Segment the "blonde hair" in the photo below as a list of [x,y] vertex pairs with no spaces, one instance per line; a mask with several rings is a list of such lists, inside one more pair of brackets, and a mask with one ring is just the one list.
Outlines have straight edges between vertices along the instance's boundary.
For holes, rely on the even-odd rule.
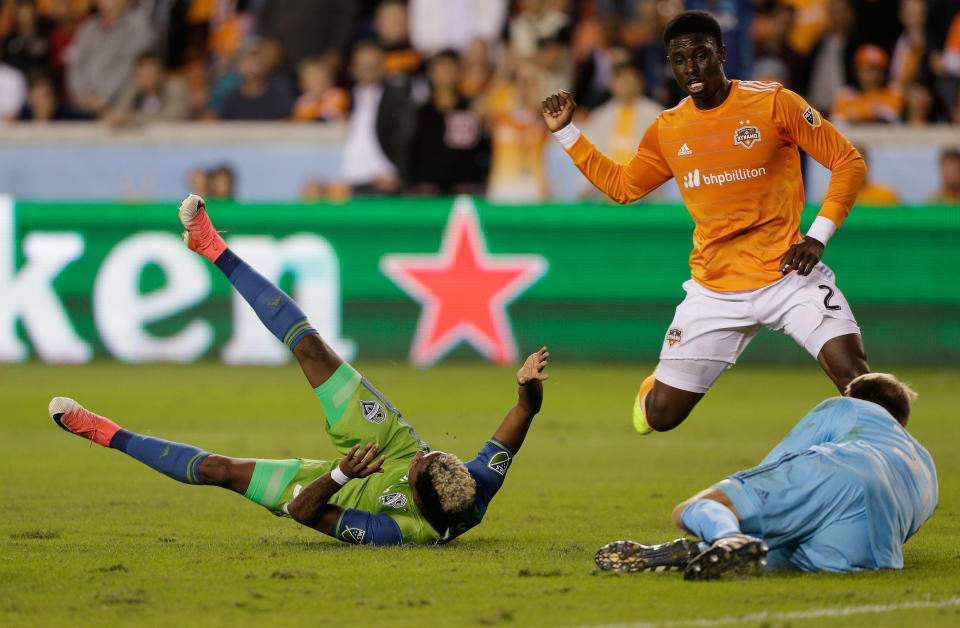
[[906,426],[909,419],[913,401],[918,397],[917,393],[911,389],[909,385],[898,380],[894,375],[887,373],[867,373],[857,377],[848,384],[844,390],[843,395],[876,403],[886,409],[901,425]]
[[475,502],[476,494],[476,485],[475,481],[460,459],[455,455],[447,453],[442,453],[435,456],[428,466],[429,476],[438,498],[440,508],[447,514],[457,513],[466,509]]

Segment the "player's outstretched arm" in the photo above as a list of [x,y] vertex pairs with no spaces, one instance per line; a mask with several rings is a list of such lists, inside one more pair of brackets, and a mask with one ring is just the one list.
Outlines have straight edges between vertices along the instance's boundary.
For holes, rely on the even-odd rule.
[[628,203],[641,198],[658,187],[673,176],[666,161],[661,154],[658,142],[658,121],[654,122],[647,130],[637,152],[627,164],[621,164],[607,157],[585,138],[581,138],[581,133],[572,122],[576,104],[568,92],[561,90],[541,101],[541,113],[548,128],[572,158],[575,164],[591,183],[617,203]]
[[517,379],[519,386],[518,401],[508,413],[493,437],[508,448],[515,454],[521,448],[533,418],[540,410],[543,397],[543,389],[542,382],[550,376],[542,372],[548,364],[549,353],[546,347],[542,347],[539,351],[529,356],[517,373]]
[[329,499],[350,479],[366,477],[374,473],[383,472],[382,465],[385,460],[385,456],[376,457],[380,445],[369,443],[361,450],[358,443],[340,462],[338,468],[316,479],[309,485],[292,501],[287,506],[287,511],[293,519],[300,523],[332,536],[336,536],[336,522],[342,510],[340,506],[328,503]]

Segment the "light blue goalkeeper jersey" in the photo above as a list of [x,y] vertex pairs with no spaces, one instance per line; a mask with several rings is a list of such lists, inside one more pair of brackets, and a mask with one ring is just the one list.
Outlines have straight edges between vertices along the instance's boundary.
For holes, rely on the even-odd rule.
[[[824,401],[803,417],[785,439],[772,450],[758,467],[732,476],[754,491],[762,490],[764,475],[780,473],[789,466],[806,477],[795,475],[794,479],[809,486],[821,483],[823,488],[842,485],[841,477],[857,477],[863,490],[863,502],[870,534],[869,544],[877,567],[902,568],[902,546],[932,514],[938,502],[937,472],[930,454],[882,407],[874,403],[853,398],[839,397]],[[757,504],[777,498],[761,494]],[[805,506],[798,504],[794,506],[801,511]]]

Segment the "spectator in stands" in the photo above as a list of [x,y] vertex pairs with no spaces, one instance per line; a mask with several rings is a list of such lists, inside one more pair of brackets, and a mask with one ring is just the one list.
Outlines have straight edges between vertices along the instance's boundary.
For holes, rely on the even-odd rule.
[[283,76],[271,75],[269,50],[264,41],[258,38],[247,40],[241,49],[238,66],[242,82],[224,98],[219,117],[224,120],[274,120],[290,118],[295,100],[295,94],[288,80]]
[[950,112],[951,119],[955,122],[960,120],[960,103],[958,103],[958,93],[960,93],[960,12],[957,12],[952,19],[941,51],[931,58],[931,64],[937,77],[936,84],[936,90],[944,105]]
[[405,178],[414,107],[409,97],[407,83],[396,77],[389,81],[385,80],[382,49],[373,41],[365,40],[355,45],[351,62],[351,73],[355,82],[351,92],[352,106],[342,160],[342,177],[360,194],[379,194],[397,192]]
[[19,114],[23,105],[26,100],[27,88],[26,80],[22,72],[4,62],[0,54],[0,121],[11,120]]
[[455,2],[448,0],[409,0],[409,26],[411,42],[421,54],[428,56],[446,49],[462,50],[477,37],[490,42],[497,40],[503,30],[509,4],[509,0],[459,0]]
[[960,17],[955,0],[927,0],[927,18],[925,23],[926,46],[928,53],[926,66],[931,76],[925,83],[930,87],[934,102],[934,117],[936,121],[949,121],[956,120],[955,114],[960,88],[960,55]]
[[863,181],[854,205],[865,205],[879,207],[886,207],[898,205],[900,201],[899,196],[893,187],[885,183],[878,181],[871,176],[870,163],[870,154],[866,147],[858,144],[856,148],[863,158],[865,163],[868,167],[867,174]]
[[904,91],[904,108],[902,117],[903,121],[913,126],[922,126],[933,121],[934,101],[932,93],[926,86],[919,83],[912,83],[907,85]]
[[460,94],[461,68],[459,57],[455,51],[449,50],[434,55],[428,62],[428,74],[431,88],[430,99],[418,107],[411,145],[410,169],[414,192],[435,194],[482,193],[489,168],[489,142],[485,136],[483,122],[470,108],[470,102]]
[[301,121],[336,121],[345,119],[349,104],[349,96],[346,90],[334,85],[334,60],[329,55],[325,57],[309,57],[300,62],[298,69],[299,86],[302,93],[295,103],[293,113],[293,119]]
[[540,77],[541,89],[542,93],[550,93],[560,89],[568,91],[572,90],[573,70],[570,53],[570,46],[559,36],[553,36],[542,39],[538,42],[538,47],[536,55],[536,61],[540,69]]
[[758,18],[758,36],[755,43],[754,56],[754,70],[753,75],[755,80],[767,80],[757,77],[757,66],[766,62],[769,69],[774,67],[768,60],[774,60],[780,63],[785,71],[785,80],[779,81],[787,87],[794,90],[802,75],[805,59],[790,45],[789,36],[794,22],[795,8],[783,2],[774,2],[769,12],[764,16],[762,20]]
[[235,196],[235,188],[236,178],[234,170],[228,165],[222,164],[211,170],[208,176],[208,188],[209,186],[208,198],[214,200],[233,200]]
[[953,205],[960,204],[960,150],[952,148],[943,151],[940,158],[941,186],[941,190],[937,196],[930,201],[932,202]]
[[767,57],[756,60],[750,78],[752,80],[782,83],[785,87],[790,87],[790,76],[789,71],[785,64],[779,59],[772,57]]
[[47,11],[47,15],[53,24],[49,36],[50,68],[53,74],[53,78],[59,94],[66,94],[66,75],[68,59],[68,52],[74,36],[87,12],[82,5],[78,6],[74,0],[50,0]]
[[385,75],[389,77],[398,74],[411,74],[419,70],[422,63],[420,55],[412,46],[409,39],[408,13],[406,3],[401,0],[384,0],[377,6],[374,16],[374,26],[377,42],[384,51],[384,65]]
[[[657,117],[662,110],[660,104],[643,96],[644,86],[643,77],[638,67],[629,63],[622,63],[615,68],[611,85],[612,98],[606,103],[592,110],[583,127],[584,133],[594,141],[599,150],[618,163],[625,163],[633,157],[642,138],[648,127]],[[605,196],[584,178],[581,183],[581,193],[583,197],[605,198]]]
[[887,53],[875,44],[862,44],[855,53],[856,78],[859,89],[843,88],[836,95],[832,108],[831,120],[836,123],[893,122],[899,121],[903,107],[903,94],[899,88],[885,84],[889,60]]
[[549,135],[546,126],[538,118],[540,107],[538,91],[539,87],[539,68],[533,60],[519,59],[515,68],[507,70],[505,77],[494,86],[489,102],[488,117],[491,128],[492,146],[491,164],[487,187],[487,197],[494,202],[537,202],[545,200],[549,194],[548,183],[544,166],[544,145]]
[[138,55],[153,45],[153,34],[146,9],[129,8],[127,0],[96,0],[98,14],[87,19],[77,30],[69,55],[67,75],[67,82],[73,105],[83,111],[98,115],[104,112],[114,103],[130,80]]
[[210,173],[206,167],[195,167],[190,172],[188,176],[188,185],[190,193],[196,194],[204,198],[210,197]]
[[460,92],[466,98],[471,99],[481,95],[489,87],[494,75],[494,67],[491,61],[488,42],[482,38],[476,36],[464,50],[461,56],[462,78],[460,86]]
[[117,104],[105,117],[106,123],[116,126],[147,123],[153,121],[175,121],[188,119],[190,112],[190,104],[186,84],[182,78],[168,75],[161,53],[149,51],[139,55],[133,80],[121,96]]
[[37,14],[36,0],[15,0],[15,17],[12,31],[2,41],[3,57],[6,63],[20,70],[25,75],[29,76],[33,69],[44,71],[50,66],[50,55],[49,36],[53,24],[47,19],[40,20]]
[[902,88],[921,78],[925,71],[925,66],[927,54],[926,43],[926,30],[927,4],[926,0],[902,0],[899,13],[899,17],[903,30],[896,42],[893,52],[890,73],[890,82]]
[[829,19],[827,28],[810,54],[804,73],[796,87],[799,92],[805,94],[807,101],[825,115],[829,114],[836,92],[845,86],[855,84],[853,58],[861,40],[856,32],[856,15],[851,0],[829,0]]
[[360,3],[354,0],[263,0],[258,19],[258,31],[261,36],[276,39],[282,47],[283,72],[290,77],[294,76],[299,63],[305,58],[333,51],[342,59],[346,56],[353,36]]
[[50,76],[41,72],[34,72],[30,78],[26,102],[19,113],[19,120],[43,123],[53,121],[83,119],[83,116],[60,101],[57,95],[56,87]]
[[517,12],[509,21],[508,34],[508,40],[511,50],[520,57],[527,57],[536,54],[540,41],[558,37],[569,36],[570,18],[565,9],[568,2],[553,0],[519,0]]

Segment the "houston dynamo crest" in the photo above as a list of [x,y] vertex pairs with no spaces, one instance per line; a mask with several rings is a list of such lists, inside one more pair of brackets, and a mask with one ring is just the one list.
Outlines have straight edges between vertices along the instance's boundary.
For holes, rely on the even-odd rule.
[[752,148],[753,144],[761,142],[761,136],[758,127],[753,125],[749,125],[749,120],[747,120],[747,125],[742,126],[735,131],[734,140],[735,145],[741,145],[748,149]]
[[487,465],[492,470],[502,476],[504,476],[508,469],[512,461],[510,454],[504,451],[500,451],[493,455]]
[[365,419],[375,424],[380,424],[385,420],[386,416],[384,409],[379,402],[373,401],[365,401],[361,400],[360,403],[362,408],[362,412]]
[[407,503],[407,497],[404,493],[396,492],[385,495],[382,495],[379,499],[380,504],[397,509],[403,508]]

